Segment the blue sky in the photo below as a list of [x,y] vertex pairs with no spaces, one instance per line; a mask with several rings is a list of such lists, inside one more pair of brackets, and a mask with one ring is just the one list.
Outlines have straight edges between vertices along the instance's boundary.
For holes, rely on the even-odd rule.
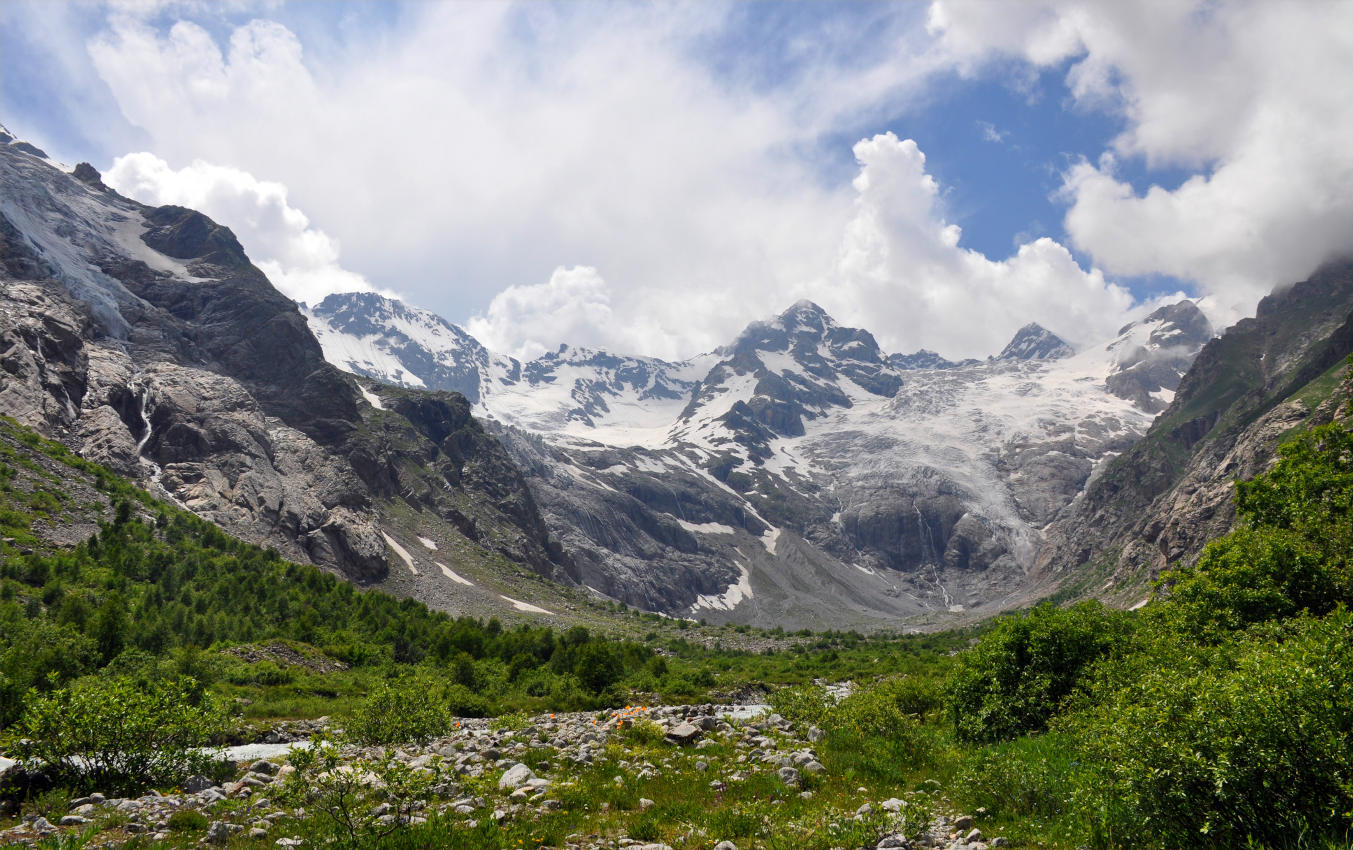
[[289,3],[237,2],[7,3],[0,7],[0,122],[66,161],[91,160],[120,190],[149,203],[189,203],[231,226],[278,287],[302,301],[354,287],[385,290],[465,324],[494,348],[526,355],[564,341],[676,358],[723,343],[744,324],[810,296],[843,321],[869,327],[889,350],[937,349],[953,357],[991,353],[1023,323],[1037,320],[1082,345],[1179,292],[1198,297],[1221,325],[1245,314],[1272,285],[1302,276],[1349,242],[1353,210],[1332,188],[1353,180],[1347,120],[1334,95],[1350,82],[1347,3],[1162,4],[1149,19],[1110,3],[855,3],[613,4]]

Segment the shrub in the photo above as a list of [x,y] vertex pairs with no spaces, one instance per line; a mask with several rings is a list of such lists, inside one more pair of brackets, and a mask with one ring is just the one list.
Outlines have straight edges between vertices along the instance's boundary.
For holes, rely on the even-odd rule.
[[173,812],[168,819],[168,828],[173,831],[205,831],[209,824],[208,818],[198,810],[184,808]]
[[[357,846],[407,828],[414,813],[421,809],[442,783],[443,768],[439,757],[435,757],[424,767],[416,768],[402,762],[388,749],[374,757],[347,758],[334,742],[318,734],[312,739],[310,748],[293,750],[287,759],[295,771],[273,787],[277,798],[285,804],[317,813],[321,824],[341,844]],[[378,805],[388,803],[388,818],[382,819]]]
[[1103,837],[1150,835],[1165,846],[1241,846],[1252,840],[1267,846],[1285,846],[1297,837],[1343,836],[1353,825],[1353,616],[1343,609],[1321,620],[1305,619],[1295,622],[1288,637],[1276,643],[1271,635],[1256,634],[1196,665],[1143,665],[1143,676],[1109,696],[1079,723],[1086,750],[1101,767],[1102,774],[1086,793],[1088,810],[1108,813],[1101,826]]
[[656,722],[648,718],[639,718],[622,727],[619,734],[621,740],[633,746],[653,746],[663,742],[665,733],[662,727]]
[[166,680],[140,685],[126,679],[89,680],[42,697],[30,691],[28,709],[18,727],[19,753],[26,763],[47,765],[62,781],[78,787],[129,793],[155,785],[177,784],[192,774],[211,772],[214,759],[201,749],[226,730],[226,714],[223,707],[209,696],[193,705],[194,682],[184,679]]
[[930,738],[922,727],[921,717],[903,710],[913,693],[913,689],[904,678],[896,677],[860,687],[827,710],[824,720],[829,745],[838,750],[857,750],[862,754],[861,767],[882,777],[890,776],[894,771],[929,761],[931,756]]
[[573,671],[585,688],[595,693],[600,693],[619,681],[623,674],[623,670],[619,657],[611,647],[603,643],[593,642],[585,645],[580,652]]
[[451,725],[451,719],[444,693],[437,684],[424,676],[410,676],[399,679],[384,681],[373,688],[348,721],[346,728],[348,736],[358,742],[371,745],[414,743],[424,743],[448,731]]
[[769,695],[768,700],[773,710],[792,722],[807,724],[821,724],[826,716],[830,701],[825,688],[815,684],[804,684],[778,689]]
[[999,622],[973,648],[960,655],[947,687],[947,708],[957,736],[963,740],[988,742],[1013,738],[1023,733],[1043,730],[1078,686],[1086,669],[1122,645],[1131,628],[1131,616],[1125,612],[1111,610],[1096,602],[1086,602],[1064,610],[1047,603]]

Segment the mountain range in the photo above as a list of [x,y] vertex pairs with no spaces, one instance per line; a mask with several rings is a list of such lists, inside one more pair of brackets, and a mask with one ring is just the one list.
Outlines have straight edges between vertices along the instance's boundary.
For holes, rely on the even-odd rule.
[[930,353],[886,356],[868,331],[841,326],[812,302],[799,302],[771,320],[751,324],[727,347],[678,363],[565,346],[527,363],[490,352],[465,330],[426,312],[372,292],[331,295],[305,312],[331,363],[374,380],[367,389],[378,396],[386,384],[454,390],[470,398],[522,469],[547,525],[571,555],[584,585],[609,597],[677,616],[784,626],[879,625],[903,618],[917,623],[1010,607],[1028,598],[1029,578],[1047,526],[1083,489],[1097,468],[1135,442],[1169,400],[1193,357],[1213,333],[1209,322],[1191,301],[1171,305],[1121,329],[1117,337],[1079,353],[1036,323],[1021,329],[998,356],[954,364]]
[[425,310],[373,293],[343,293],[300,306],[273,288],[229,229],[188,208],[146,206],[117,194],[86,163],[69,170],[0,129],[0,407],[9,415],[250,541],[451,612],[519,617],[565,616],[601,598],[676,617],[798,628],[919,628],[966,621],[1055,593],[1136,603],[1163,567],[1195,558],[1206,540],[1230,527],[1232,481],[1265,469],[1281,436],[1300,424],[1334,419],[1353,344],[1353,265],[1339,261],[1265,299],[1255,316],[1218,335],[1192,301],[1164,306],[1096,344],[1074,349],[1047,329],[1030,323],[993,357],[955,362],[933,352],[885,353],[868,330],[843,326],[807,300],[748,327],[725,346],[680,363],[566,345],[528,362],[490,351],[465,330]]

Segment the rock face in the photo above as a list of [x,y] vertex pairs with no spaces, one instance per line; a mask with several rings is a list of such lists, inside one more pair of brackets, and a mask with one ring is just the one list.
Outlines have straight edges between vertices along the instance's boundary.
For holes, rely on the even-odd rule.
[[1116,338],[1075,355],[1061,339],[1034,324],[1022,329],[998,358],[954,363],[931,353],[886,356],[868,331],[840,326],[817,305],[802,301],[769,321],[753,323],[729,347],[675,364],[566,347],[526,364],[490,353],[460,329],[424,312],[375,296],[336,295],[308,312],[329,359],[360,374],[408,385],[436,386],[449,373],[477,395],[476,411],[489,422],[521,469],[550,529],[571,556],[580,583],[610,597],[674,615],[785,626],[863,626],[1002,608],[1024,599],[1042,530],[1082,489],[1096,468],[1134,442],[1168,401],[1189,359],[1212,334],[1198,308],[1185,301],[1122,329]]
[[471,418],[466,400],[454,394],[401,391],[387,406],[328,363],[300,311],[251,264],[232,232],[195,211],[175,206],[148,208],[110,191],[87,164],[70,176],[21,143],[0,144],[0,402],[7,414],[140,481],[155,491],[247,540],[277,547],[285,556],[332,568],[360,582],[380,581],[390,572],[390,540],[403,535],[397,516],[436,537],[439,529],[485,553],[498,553],[548,576],[567,575],[570,564],[546,532],[529,491],[500,445]]
[[[1347,369],[1341,363],[1353,350],[1353,262],[1328,264],[1308,280],[1274,293],[1260,302],[1255,318],[1244,319],[1204,347],[1146,436],[1122,455],[1052,524],[1035,566],[1040,578],[1052,582],[1081,582],[1088,569],[1104,584],[1084,588],[1087,593],[1125,585],[1136,586],[1170,564],[1195,561],[1206,541],[1231,529],[1235,516],[1232,501],[1235,480],[1249,478],[1267,468],[1282,437],[1302,423],[1321,423],[1342,415],[1339,388]],[[1126,372],[1123,385],[1132,384],[1126,395],[1136,397],[1151,381],[1139,360]]]

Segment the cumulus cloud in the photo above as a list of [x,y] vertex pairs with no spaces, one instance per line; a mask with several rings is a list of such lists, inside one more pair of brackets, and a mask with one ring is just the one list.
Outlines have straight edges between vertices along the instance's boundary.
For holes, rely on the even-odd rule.
[[[822,25],[748,52],[735,50],[740,5],[430,4],[367,7],[359,38],[308,30],[292,6],[237,26],[181,12],[193,6],[154,4],[154,16],[125,10],[108,15],[88,44],[90,59],[127,121],[144,132],[149,150],[169,163],[202,162],[287,182],[286,205],[309,215],[308,231],[343,236],[342,268],[335,249],[251,248],[297,291],[319,289],[335,268],[395,289],[455,320],[468,316],[502,348],[521,351],[568,341],[676,358],[725,343],[745,324],[808,296],[902,351],[924,345],[952,355],[989,353],[1015,327],[1034,319],[1075,340],[1117,324],[1135,306],[1105,275],[1168,274],[1198,282],[1218,320],[1247,309],[1272,284],[1301,276],[1347,239],[1353,219],[1353,116],[1339,100],[1350,74],[1350,3],[1161,3],[1146,14],[1131,5],[1078,2],[1000,4],[938,0],[919,22],[915,5],[852,6]],[[963,246],[918,148],[874,132],[914,103],[937,72],[1034,80],[1045,68],[1062,68],[1072,107],[1108,111],[1122,120],[1121,135],[1064,174],[1066,245],[1045,238],[1022,245],[1010,258],[986,257]],[[524,298],[552,299],[562,291],[585,299],[579,317],[606,306],[610,321],[537,322]],[[1183,185],[1136,189],[1119,165],[1128,162],[1195,172]],[[857,182],[824,167],[842,136],[859,139]],[[1092,259],[1096,268],[1081,267],[1066,246]],[[588,287],[572,279],[594,268]],[[1003,131],[977,125],[991,141]],[[294,254],[329,259],[286,262]]]
[[[1067,2],[1008,4],[943,0],[932,5],[929,26],[960,66],[974,74],[991,62],[1012,57],[1042,68],[1070,62],[1065,80],[1072,98],[1083,107],[1107,110],[1123,119],[1124,128],[1101,158],[1076,164],[1065,173],[1066,227],[1071,239],[1109,273],[1131,275],[1161,273],[1197,281],[1216,320],[1229,321],[1251,312],[1257,299],[1278,284],[1301,279],[1331,255],[1353,248],[1353,115],[1345,103],[1353,71],[1353,4],[1345,2],[1152,3],[1148,12],[1135,4]],[[1168,166],[1195,171],[1178,186],[1136,190],[1117,171],[1124,160],[1134,156],[1152,168]]]
[[313,303],[329,293],[372,290],[370,282],[340,265],[338,243],[324,232],[311,226],[309,217],[289,203],[286,186],[277,182],[260,180],[242,170],[197,161],[177,171],[154,154],[142,152],[119,157],[103,177],[106,183],[129,197],[151,205],[173,204],[198,210],[233,230],[252,260],[283,293],[296,300]]
[[466,328],[490,349],[510,354],[524,360],[530,360],[555,347],[560,340],[580,340],[590,344],[624,350],[629,342],[616,326],[609,288],[594,267],[557,268],[546,283],[509,287],[494,297],[486,314],[473,317]]
[[1020,327],[1034,319],[1075,345],[1110,337],[1129,314],[1143,309],[1124,288],[1107,282],[1099,270],[1084,271],[1065,247],[1046,237],[1021,246],[1015,255],[998,262],[960,245],[961,228],[946,221],[940,203],[940,187],[925,167],[925,156],[915,143],[888,132],[860,142],[853,148],[861,170],[853,185],[857,193],[854,216],[845,231],[831,290],[822,304],[843,319],[873,329],[886,350],[907,351],[923,346],[950,356],[983,356],[999,350]]

